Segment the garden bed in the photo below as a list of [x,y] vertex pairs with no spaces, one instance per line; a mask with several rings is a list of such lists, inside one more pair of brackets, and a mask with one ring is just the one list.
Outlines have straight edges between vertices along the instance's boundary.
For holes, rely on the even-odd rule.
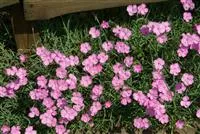
[[[200,118],[198,112],[200,105],[199,99],[200,99],[199,81],[200,75],[200,59],[197,47],[194,47],[199,40],[199,31],[197,27],[200,20],[199,16],[200,12],[200,3],[195,1],[195,8],[192,12],[193,18],[191,21],[189,17],[183,18],[183,14],[184,10],[182,4],[178,1],[170,1],[157,4],[148,4],[148,11],[144,5],[142,11],[138,10],[135,14],[133,4],[128,9],[128,13],[126,7],[102,10],[101,11],[72,14],[45,21],[38,22],[36,26],[41,32],[39,43],[40,47],[32,49],[33,53],[29,55],[18,54],[4,47],[12,35],[7,32],[7,23],[1,23],[0,54],[0,96],[0,126],[6,125],[7,129],[10,127],[16,131],[21,128],[20,132],[37,130],[38,134],[51,134],[68,129],[72,134],[77,133],[123,133],[158,133],[162,134],[167,133],[199,133]],[[161,112],[162,117],[151,113],[150,109],[154,110],[160,106],[157,112]],[[67,103],[58,104],[58,98],[62,98]],[[159,95],[153,94],[152,90],[157,91]],[[185,41],[187,37],[192,40]],[[65,118],[60,121],[60,117]],[[183,33],[189,33],[184,36]],[[7,84],[13,81],[15,83]],[[5,88],[7,92],[3,92]],[[145,102],[149,102],[147,106]],[[137,7],[142,5],[138,4]]]

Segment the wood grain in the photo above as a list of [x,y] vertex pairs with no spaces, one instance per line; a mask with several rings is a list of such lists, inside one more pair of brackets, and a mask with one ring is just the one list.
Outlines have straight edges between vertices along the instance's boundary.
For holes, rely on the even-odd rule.
[[8,6],[15,4],[16,4],[20,1],[18,0],[0,0],[0,8]]
[[35,30],[33,26],[31,21],[26,21],[24,18],[23,8],[21,4],[17,4],[13,6],[12,6],[10,11],[12,18],[12,23],[13,31],[17,47],[18,51],[19,52],[21,52],[25,53],[30,51],[31,47],[36,44],[36,40],[38,40],[39,36],[39,35]]
[[40,20],[49,19],[58,16],[63,15],[67,13],[70,13],[84,11],[99,9],[114,7],[123,6],[134,3],[145,3],[152,2],[167,1],[165,0],[24,0],[24,4],[25,16],[26,20]]

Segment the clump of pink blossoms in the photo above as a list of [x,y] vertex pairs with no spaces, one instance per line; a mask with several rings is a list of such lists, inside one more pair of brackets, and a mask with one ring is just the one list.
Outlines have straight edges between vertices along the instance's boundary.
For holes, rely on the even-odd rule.
[[191,12],[188,11],[192,11],[195,7],[195,5],[193,1],[194,0],[180,0],[181,3],[183,7],[186,12],[183,13],[183,18],[186,22],[190,22],[192,20],[192,16]]
[[193,84],[194,80],[194,76],[193,75],[188,73],[184,73],[181,79],[181,80],[184,84],[185,86],[189,86]]
[[141,91],[140,91],[133,93],[133,99],[139,103],[140,105],[145,107],[146,109],[147,114],[154,117],[159,120],[162,124],[165,124],[169,122],[169,117],[166,112],[165,106],[163,105],[164,101],[172,101],[173,96],[173,92],[170,91],[167,84],[166,83],[164,77],[162,73],[162,70],[165,64],[165,62],[163,59],[159,58],[155,60],[154,61],[154,66],[155,70],[153,72],[153,78],[152,87],[146,95]]
[[149,128],[150,124],[148,119],[146,118],[135,118],[134,121],[133,125],[135,125],[133,126],[139,129],[145,129]]
[[83,67],[83,70],[87,72],[92,76],[94,76],[100,73],[101,71],[102,73],[103,66],[102,66],[108,59],[109,58],[107,54],[103,52],[102,52],[98,54],[93,54],[88,56],[88,58],[84,59],[82,63]]
[[132,97],[131,99],[132,95],[132,90],[126,87],[124,87],[120,94],[121,98],[119,99],[121,99],[121,103],[122,105],[126,105],[132,102]]
[[116,37],[120,38],[118,39],[129,40],[132,34],[131,30],[129,30],[129,29],[118,26],[116,26],[116,27],[112,29],[112,31]]
[[136,5],[128,5],[127,7],[127,11],[130,17],[131,16],[132,16],[136,14],[142,15],[146,15],[147,14],[149,10],[146,5],[147,4],[142,4],[138,6]]
[[100,26],[100,27],[104,29],[108,29],[110,26],[108,22],[104,20],[103,20]]
[[120,41],[116,42],[116,43],[114,47],[115,49],[118,53],[127,54],[130,52],[130,46],[129,46],[123,42]]
[[179,120],[175,123],[176,127],[176,128],[181,129],[184,127],[185,123],[183,120]]
[[147,35],[151,33],[155,34],[157,39],[158,43],[162,44],[166,43],[168,39],[167,34],[168,33],[171,31],[171,27],[169,22],[150,22],[146,25],[143,25],[140,29],[141,33],[146,36]]
[[197,34],[183,33],[182,35],[181,42],[179,46],[179,49],[177,51],[178,56],[181,57],[186,57],[188,53],[189,50],[195,50],[199,53],[197,54],[200,54],[200,36]]
[[100,30],[95,27],[91,27],[89,31],[89,35],[90,34],[92,38],[98,38],[100,35]]
[[92,49],[89,43],[87,42],[83,43],[80,45],[80,51],[85,54],[87,53]]
[[97,101],[99,97],[100,97],[103,92],[103,87],[100,85],[95,85],[92,89],[91,97],[93,101]]
[[186,90],[186,86],[181,82],[177,83],[175,86],[175,90],[176,88],[177,93],[181,94]]
[[14,80],[8,83],[4,86],[0,86],[0,97],[6,97],[11,98],[15,96],[15,92],[21,88],[21,87],[26,85],[28,82],[27,73],[26,69],[22,68],[18,68],[14,66],[11,67],[6,69],[5,68],[5,73],[7,76],[16,77],[16,80]]
[[107,52],[113,49],[114,47],[113,43],[111,41],[107,41],[103,43],[102,46],[102,48],[105,49],[103,50]]
[[186,108],[187,108],[191,105],[191,101],[190,101],[188,96],[184,96],[181,101],[180,104],[182,106]]
[[19,57],[21,63],[23,63],[27,61],[27,56],[23,54],[22,53]]
[[[3,125],[1,128],[1,131],[0,132],[3,134],[22,134],[20,126],[13,126],[11,127],[7,125]],[[37,134],[37,131],[33,129],[33,126],[28,126],[25,130],[24,134]]]
[[180,65],[177,63],[173,63],[175,64],[171,64],[170,67],[170,74],[175,75],[173,76],[177,76],[181,71]]

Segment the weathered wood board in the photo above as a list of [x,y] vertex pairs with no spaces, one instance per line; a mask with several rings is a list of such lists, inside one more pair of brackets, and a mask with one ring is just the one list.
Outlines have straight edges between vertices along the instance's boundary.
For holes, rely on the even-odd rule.
[[24,17],[24,15],[23,8],[21,4],[17,4],[13,6],[12,6],[10,10],[11,15],[12,19],[12,23],[13,31],[17,47],[18,51],[18,52],[22,52],[25,53],[29,52],[29,51],[33,44],[36,44],[36,40],[38,40],[39,36],[32,25],[32,22],[30,21],[26,21]]
[[15,4],[16,4],[20,1],[18,0],[0,0],[0,8],[8,6]]
[[67,13],[71,13],[75,12],[92,10],[96,9],[100,9],[114,7],[123,6],[134,3],[145,3],[154,2],[167,1],[165,0],[24,0],[24,4],[25,16],[26,20],[40,20],[49,19],[58,16],[63,15]]

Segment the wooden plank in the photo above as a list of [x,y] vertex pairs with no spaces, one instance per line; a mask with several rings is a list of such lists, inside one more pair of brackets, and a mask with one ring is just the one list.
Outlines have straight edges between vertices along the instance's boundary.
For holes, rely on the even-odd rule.
[[24,0],[24,2],[25,18],[28,20],[40,20],[49,19],[58,16],[63,15],[67,13],[71,13],[75,12],[92,10],[97,9],[107,8],[114,7],[123,6],[134,3],[145,3],[152,2],[167,1],[165,0]]
[[29,52],[31,47],[35,44],[39,37],[39,35],[35,30],[33,26],[31,21],[26,21],[24,17],[23,8],[21,4],[16,4],[18,5],[15,5],[10,8],[10,12],[12,17],[12,23],[13,31],[15,39],[17,46],[18,52],[22,52],[24,53]]
[[19,0],[0,0],[0,8],[8,6],[19,3]]

